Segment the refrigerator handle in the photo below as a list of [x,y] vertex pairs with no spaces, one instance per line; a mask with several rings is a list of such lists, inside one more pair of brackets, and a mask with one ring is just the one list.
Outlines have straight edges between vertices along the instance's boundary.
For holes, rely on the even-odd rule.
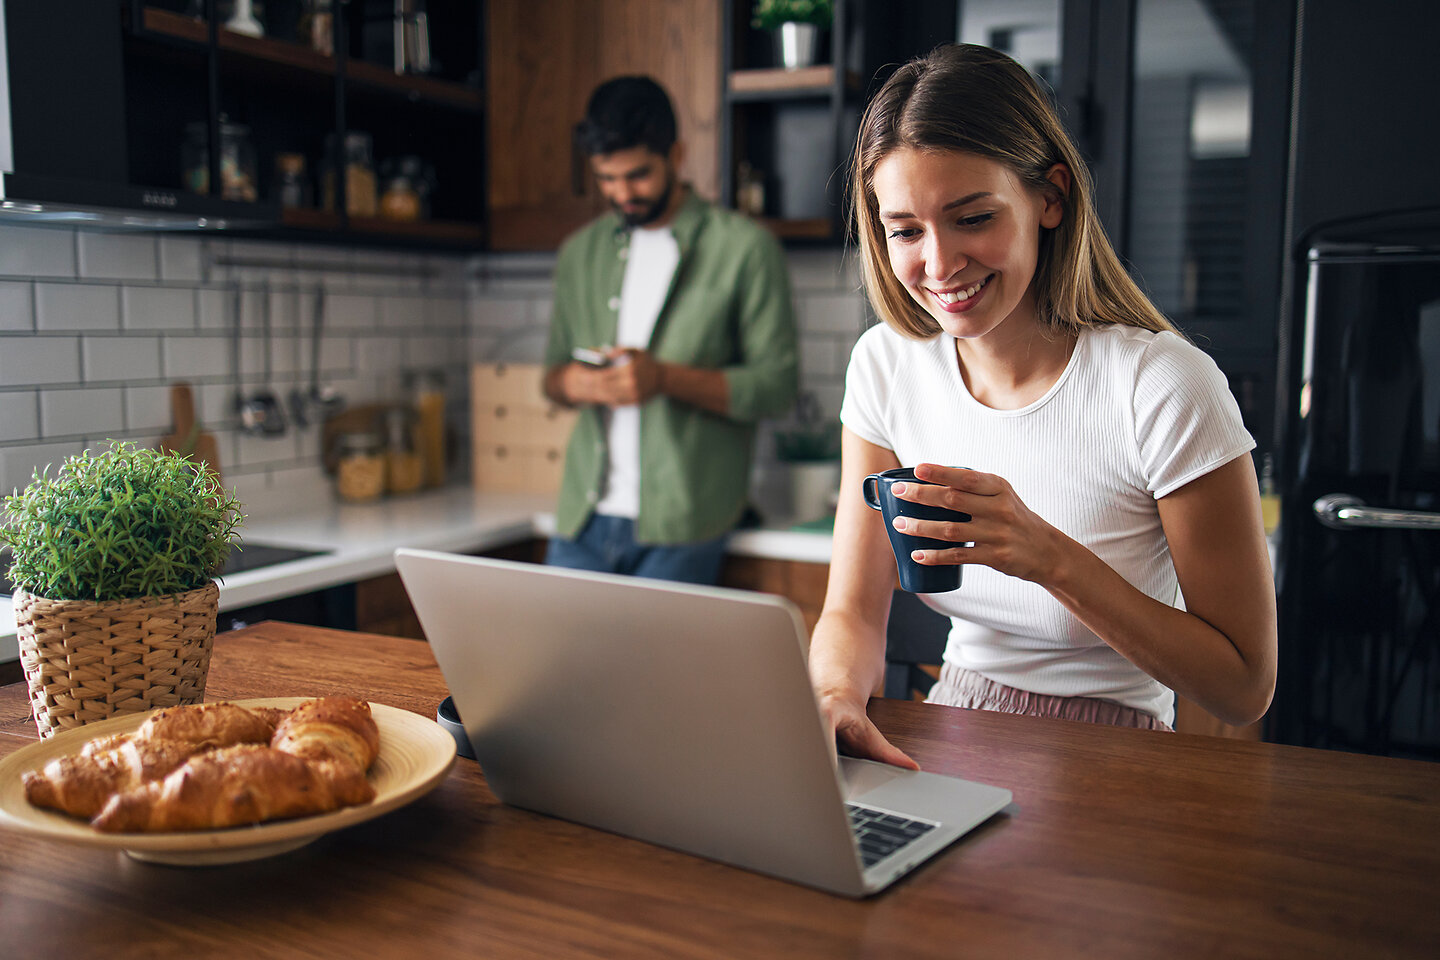
[[1322,524],[1337,529],[1370,528],[1420,530],[1440,530],[1440,513],[1434,512],[1373,508],[1368,506],[1359,498],[1344,494],[1329,494],[1314,501],[1313,508],[1315,515]]

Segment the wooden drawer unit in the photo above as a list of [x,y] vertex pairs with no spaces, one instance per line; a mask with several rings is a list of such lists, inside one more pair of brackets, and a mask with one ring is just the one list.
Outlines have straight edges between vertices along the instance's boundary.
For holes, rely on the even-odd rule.
[[566,447],[577,413],[551,403],[543,394],[543,364],[475,364],[471,378],[473,481],[476,490],[496,492],[558,492],[560,484]]

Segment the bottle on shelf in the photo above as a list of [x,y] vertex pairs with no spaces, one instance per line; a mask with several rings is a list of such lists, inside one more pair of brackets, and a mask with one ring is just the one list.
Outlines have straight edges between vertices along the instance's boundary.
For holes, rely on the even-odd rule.
[[425,486],[436,487],[443,485],[445,478],[445,397],[443,376],[440,371],[426,371],[414,376],[414,404],[417,416],[415,427],[416,448],[422,460]]

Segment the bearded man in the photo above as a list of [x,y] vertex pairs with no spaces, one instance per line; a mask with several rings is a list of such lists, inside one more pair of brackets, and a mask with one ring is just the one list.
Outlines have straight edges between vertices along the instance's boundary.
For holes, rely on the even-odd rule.
[[606,81],[593,92],[575,139],[612,210],[568,237],[558,254],[544,391],[553,401],[581,410],[567,449],[555,534],[546,561],[560,566],[698,583],[717,582],[726,542],[747,504],[756,423],[785,413],[798,389],[797,335],[785,256],[775,237],[752,221],[702,200],[678,175],[684,154],[669,96],[649,77],[625,76]]

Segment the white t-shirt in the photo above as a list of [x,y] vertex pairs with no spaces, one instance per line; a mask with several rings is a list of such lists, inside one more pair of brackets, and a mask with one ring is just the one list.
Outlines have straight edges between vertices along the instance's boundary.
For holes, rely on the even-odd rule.
[[[926,341],[908,340],[881,324],[863,334],[852,353],[840,419],[858,436],[893,451],[902,465],[931,462],[971,468],[1004,477],[1031,511],[1090,549],[1144,594],[1167,604],[1183,605],[1155,501],[1255,447],[1224,377],[1211,358],[1179,336],[1118,325],[1083,329],[1066,369],[1044,397],[1019,410],[995,410],[974,400],[961,377],[952,337],[940,335]],[[1110,648],[1041,587],[981,565],[966,565],[959,590],[921,596],[926,604],[953,619],[945,660],[1009,686],[1045,695],[1094,697],[1122,703],[1173,724],[1174,693]]]
[[[647,349],[679,260],[679,247],[669,227],[651,229],[637,228],[631,232],[621,292],[616,341],[617,346]],[[603,496],[594,509],[601,515],[635,518],[639,515],[640,471],[640,406],[632,405],[612,408],[608,411],[607,430],[608,467]]]

